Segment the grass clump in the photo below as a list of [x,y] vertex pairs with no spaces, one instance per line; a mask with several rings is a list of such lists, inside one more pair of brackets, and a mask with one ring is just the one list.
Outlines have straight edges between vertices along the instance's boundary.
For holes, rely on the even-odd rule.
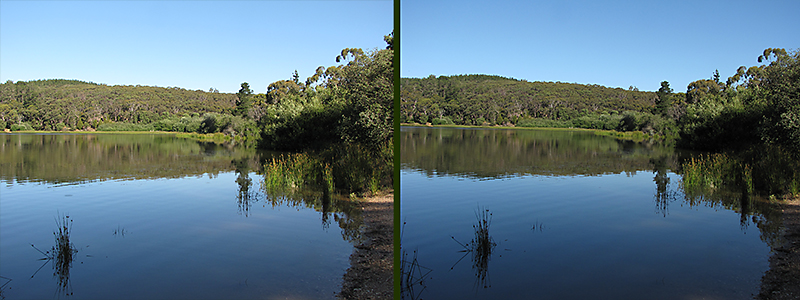
[[464,247],[462,251],[472,255],[472,267],[475,271],[476,279],[476,286],[481,286],[486,289],[491,286],[488,276],[488,265],[492,254],[497,244],[489,233],[489,228],[491,224],[492,214],[488,209],[483,209],[479,208],[476,212],[477,224],[473,224],[474,235],[473,239],[468,243],[464,244],[460,243],[451,236],[455,241]]
[[682,165],[683,173],[683,184],[685,189],[694,190],[702,189],[705,190],[712,190],[724,187],[737,188],[747,192],[748,194],[754,191],[753,185],[752,170],[749,165],[726,154],[716,153],[715,154],[701,155],[697,158],[692,158]]
[[[72,295],[70,280],[70,271],[75,255],[78,251],[70,239],[72,222],[67,215],[61,218],[56,218],[57,229],[53,232],[56,244],[49,250],[44,253],[32,244],[30,245],[35,249],[46,256],[40,260],[50,261],[53,262],[54,276],[58,281],[58,288],[59,292],[64,291],[66,295]],[[41,267],[31,277],[32,279],[41,268]]]

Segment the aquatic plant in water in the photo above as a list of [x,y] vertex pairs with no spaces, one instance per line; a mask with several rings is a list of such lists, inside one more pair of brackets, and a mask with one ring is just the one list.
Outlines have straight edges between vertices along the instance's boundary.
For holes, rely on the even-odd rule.
[[413,250],[413,256],[409,261],[407,250],[402,250],[402,261],[400,266],[401,270],[401,299],[422,299],[421,294],[426,288],[425,280],[432,271],[431,269],[420,265],[417,258],[417,250]]
[[[463,244],[451,237],[464,248],[463,252],[468,252],[464,255],[471,254],[473,263],[472,267],[475,271],[476,279],[476,284],[486,288],[491,286],[488,276],[488,264],[491,258],[492,253],[497,244],[489,234],[489,228],[491,224],[492,214],[488,209],[483,209],[479,208],[475,214],[478,222],[473,225],[474,233],[474,237],[469,243]],[[461,258],[457,263],[461,261]]]
[[78,251],[70,240],[70,235],[72,227],[72,222],[68,215],[60,219],[56,218],[57,229],[54,234],[56,244],[49,250],[45,252],[41,251],[32,244],[30,246],[46,256],[41,259],[47,261],[30,277],[33,278],[38,272],[48,261],[53,263],[54,275],[58,281],[58,292],[63,292],[67,295],[72,295],[70,279],[70,271],[74,257]]
[[[417,258],[417,250],[414,250],[412,259],[408,260],[408,252],[404,249],[401,254],[402,260],[400,265],[401,281],[400,287],[401,289],[401,299],[422,299],[421,294],[426,288],[425,280],[433,270],[429,268],[420,265]],[[401,246],[402,244],[405,223],[403,221],[403,227],[401,227]]]

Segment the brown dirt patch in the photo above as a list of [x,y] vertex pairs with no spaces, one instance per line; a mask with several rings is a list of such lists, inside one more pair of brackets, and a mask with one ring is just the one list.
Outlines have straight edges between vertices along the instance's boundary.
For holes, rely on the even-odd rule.
[[354,252],[350,255],[351,266],[343,277],[342,291],[337,295],[337,299],[393,299],[393,225],[394,197],[391,192],[389,195],[365,198],[361,202],[365,226],[363,233],[365,238],[362,243],[355,245]]
[[762,278],[762,282],[760,294],[756,296],[756,299],[772,299],[776,300],[791,299],[800,299],[800,198],[796,198],[779,204],[783,214],[783,219],[785,230],[783,235],[785,243],[779,247],[773,250],[773,254],[770,258],[770,268]]

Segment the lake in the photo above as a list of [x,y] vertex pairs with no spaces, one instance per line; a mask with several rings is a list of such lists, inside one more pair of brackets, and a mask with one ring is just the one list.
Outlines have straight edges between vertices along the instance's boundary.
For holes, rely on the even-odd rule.
[[[362,223],[359,209],[348,200],[309,191],[302,196],[268,195],[262,187],[264,161],[280,153],[235,148],[179,138],[165,134],[0,134],[0,284],[3,298],[12,299],[43,299],[69,297],[88,299],[332,299],[338,291]],[[54,235],[64,222],[69,224],[70,255],[62,256]]]
[[723,189],[705,193],[685,190],[680,173],[681,163],[699,154],[654,144],[625,141],[595,135],[589,131],[474,129],[402,127],[401,132],[401,200],[404,291],[405,299],[751,299],[759,290],[761,277],[769,267],[770,246],[779,239],[780,215],[772,206]]

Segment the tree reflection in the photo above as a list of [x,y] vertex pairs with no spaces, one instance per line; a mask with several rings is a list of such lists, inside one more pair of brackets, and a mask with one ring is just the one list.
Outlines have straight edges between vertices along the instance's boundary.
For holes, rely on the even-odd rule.
[[[769,197],[757,194],[760,192],[773,190],[767,180],[755,174],[766,172],[765,170],[779,167],[783,160],[767,157],[766,161],[760,161],[753,165],[740,158],[726,154],[720,153],[687,158],[681,165],[683,181],[681,187],[685,197],[684,202],[691,207],[701,205],[709,207],[721,207],[740,213],[740,226],[742,230],[746,230],[751,222],[756,225],[761,233],[761,240],[774,248],[781,243],[782,213],[773,204]],[[791,178],[790,179],[780,178],[771,178],[777,182],[788,182]]]
[[653,180],[656,185],[655,204],[656,202],[656,211],[660,213],[665,217],[668,213],[668,209],[669,203],[675,201],[676,197],[675,193],[670,190],[669,185],[670,184],[669,171],[668,156],[662,156],[657,158],[651,158],[650,163],[652,164],[653,172],[655,175]]
[[231,164],[235,167],[235,171],[238,176],[236,180],[238,187],[237,197],[238,211],[239,214],[244,214],[246,218],[248,215],[253,202],[258,201],[258,196],[256,192],[251,190],[252,184],[252,180],[249,176],[251,170],[249,165],[250,159],[249,157],[244,157],[239,159],[232,159]]
[[332,165],[309,153],[297,153],[293,154],[276,156],[266,162],[264,166],[264,180],[262,184],[262,190],[265,195],[265,201],[271,204],[273,208],[277,206],[284,205],[298,209],[303,208],[310,208],[321,213],[323,229],[328,229],[332,221],[337,223],[342,232],[343,239],[352,242],[358,242],[362,240],[361,229],[363,218],[360,205],[350,196],[335,193],[334,182],[338,179],[334,178]]

